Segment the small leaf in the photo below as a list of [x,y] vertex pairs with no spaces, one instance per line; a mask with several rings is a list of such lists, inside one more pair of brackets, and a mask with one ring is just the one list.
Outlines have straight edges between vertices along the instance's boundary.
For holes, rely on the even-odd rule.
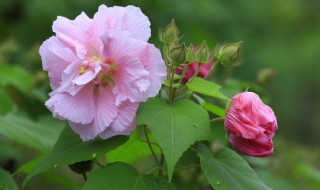
[[61,125],[51,126],[43,125],[32,121],[26,118],[19,116],[19,117],[13,114],[8,114],[4,116],[0,116],[0,134],[1,134],[15,142],[17,142],[21,144],[42,152],[48,151],[53,145],[62,129]]
[[[118,148],[107,153],[106,157],[108,162],[116,162],[116,161],[128,163],[132,163],[138,160],[143,157],[145,157],[151,155],[151,152],[147,143],[142,141],[138,138],[138,134],[139,135],[137,130],[135,130],[131,135],[129,140],[124,144],[118,147]],[[155,152],[156,153],[160,154],[160,148],[157,146],[152,145],[152,147]],[[150,134],[149,136],[149,140],[151,138]]]
[[[166,79],[163,83],[164,86],[170,87],[170,81]],[[172,86],[173,88],[177,88],[181,85],[178,83],[173,83]]]
[[195,77],[191,82],[192,83],[187,83],[188,88],[192,91],[202,94],[217,98],[223,99],[227,99],[228,98],[219,91],[221,87],[221,86],[209,81],[207,81],[199,77]]
[[99,156],[109,151],[114,149],[125,142],[128,138],[124,136],[118,136],[111,138],[107,140],[95,140],[83,142],[78,135],[73,132],[69,127],[65,127],[50,153],[38,164],[34,168],[28,175],[23,182],[24,187],[30,179],[37,174],[48,171],[48,170],[62,166],[62,165],[73,164],[73,163],[92,159],[92,155],[95,153],[98,157]]
[[153,98],[144,103],[141,103],[138,111],[137,120],[137,125],[147,125],[151,131],[153,136],[157,140],[161,147],[165,156],[168,170],[168,174],[169,180],[171,180],[174,168],[182,153],[189,148],[189,146],[193,144],[197,141],[210,139],[210,123],[208,113],[197,104],[192,101],[186,99],[175,102],[173,106],[168,105],[163,99]]
[[113,190],[151,190],[149,189],[156,190],[175,190],[175,186],[160,178],[157,178],[153,176],[141,175],[137,172],[135,168],[127,164],[119,162],[117,162],[108,165],[92,173],[89,177],[82,190],[104,189]]
[[212,113],[216,114],[216,115],[221,117],[225,117],[226,113],[226,110],[215,105],[207,102],[204,102],[202,105],[202,107]]
[[0,167],[0,189],[3,190],[18,190],[18,188],[14,180],[9,173]]
[[200,157],[200,161],[201,167],[210,185],[212,185],[215,190],[241,190],[245,189],[256,190],[271,190],[271,188],[265,185],[259,178],[255,172],[248,164],[243,158],[229,148],[225,148],[220,151],[214,156],[213,156],[208,148],[204,145],[200,144],[198,148],[198,156]]

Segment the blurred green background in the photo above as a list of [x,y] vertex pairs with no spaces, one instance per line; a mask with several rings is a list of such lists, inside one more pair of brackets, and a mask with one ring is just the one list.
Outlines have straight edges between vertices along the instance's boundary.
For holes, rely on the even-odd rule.
[[[206,39],[210,48],[214,48],[217,43],[223,43],[244,41],[242,59],[240,64],[235,69],[219,67],[214,80],[231,88],[246,88],[258,92],[262,97],[274,110],[278,120],[279,127],[275,139],[275,153],[272,158],[250,160],[254,168],[257,164],[259,173],[264,181],[275,189],[320,189],[320,139],[319,119],[320,115],[320,10],[320,1],[314,0],[221,0],[115,0],[111,1],[101,0],[1,0],[0,7],[0,113],[4,115],[10,112],[29,118],[37,122],[42,121],[51,114],[43,105],[50,90],[46,73],[42,71],[41,61],[38,53],[38,49],[42,42],[53,35],[51,28],[53,22],[58,15],[73,19],[83,11],[92,17],[100,4],[125,6],[130,4],[139,6],[151,21],[152,35],[150,41],[160,48],[160,44],[157,38],[157,30],[166,25],[174,18],[187,43],[199,44]],[[267,75],[270,80],[260,80]],[[239,86],[238,80],[246,81]]]

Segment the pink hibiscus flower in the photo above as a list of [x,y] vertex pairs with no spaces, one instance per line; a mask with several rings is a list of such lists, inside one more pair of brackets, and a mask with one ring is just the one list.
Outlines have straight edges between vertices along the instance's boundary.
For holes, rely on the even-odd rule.
[[157,94],[166,75],[166,68],[159,50],[147,42],[151,34],[149,21],[139,8],[133,6],[121,7],[107,7],[102,4],[97,12],[91,20],[85,13],[81,13],[74,21],[60,16],[53,24],[53,30],[56,35],[45,41],[40,48],[40,53],[44,70],[48,71],[51,86],[53,90],[50,94],[50,98],[45,104],[52,112],[55,117],[69,122],[70,126],[84,141],[92,139],[99,135],[102,139],[106,139],[116,135],[129,135],[135,128],[135,117],[139,102],[143,102]]
[[226,116],[225,123],[225,128],[228,133],[229,140],[231,144],[236,150],[242,154],[251,156],[260,157],[270,156],[273,152],[273,143],[272,139],[276,130],[278,129],[277,120],[272,109],[268,106],[264,104],[261,100],[258,95],[252,92],[244,92],[240,93],[233,97],[232,104],[228,110]]

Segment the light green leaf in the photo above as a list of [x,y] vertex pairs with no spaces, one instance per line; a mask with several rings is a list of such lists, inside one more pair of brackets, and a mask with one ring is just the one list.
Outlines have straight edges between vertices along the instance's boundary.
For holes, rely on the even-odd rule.
[[8,172],[4,170],[0,167],[0,189],[3,190],[18,190],[18,188],[15,182],[11,176]]
[[33,84],[34,77],[32,74],[18,66],[4,64],[0,64],[0,74],[1,78],[0,82],[0,86],[4,87],[8,85],[11,85],[17,88],[22,91],[22,92],[27,93],[29,92],[30,88]]
[[125,136],[118,136],[105,140],[95,140],[83,142],[78,135],[73,132],[69,127],[65,127],[50,153],[38,164],[34,168],[28,175],[23,182],[24,187],[30,179],[34,176],[40,173],[45,172],[51,169],[59,167],[63,165],[71,164],[82,161],[86,160],[90,160],[103,154],[109,151],[114,149],[124,143],[128,138]]
[[202,105],[202,107],[212,113],[216,114],[216,115],[221,117],[225,117],[226,113],[226,110],[213,104],[206,102],[205,101]]
[[220,92],[220,88],[222,87],[214,83],[203,79],[204,78],[197,77],[193,79],[191,83],[187,83],[188,88],[192,91],[209,96],[222,99],[227,99],[227,97]]
[[210,139],[210,123],[208,113],[196,103],[186,99],[175,102],[173,106],[168,105],[163,99],[153,98],[144,103],[141,103],[138,111],[137,120],[137,125],[147,125],[151,131],[153,136],[157,140],[161,147],[165,156],[166,162],[167,164],[169,180],[171,180],[174,168],[182,153],[189,148],[189,146],[193,144],[197,141]]
[[242,190],[246,189],[251,190],[271,190],[271,188],[265,185],[259,178],[255,172],[248,164],[243,158],[229,148],[225,148],[220,151],[215,155],[213,156],[208,148],[204,145],[200,144],[198,148],[198,156],[200,157],[200,161],[201,167],[210,185],[212,185],[215,190]]
[[111,190],[151,190],[149,189],[156,190],[173,190],[175,189],[174,185],[169,183],[163,179],[145,175],[141,175],[137,172],[135,168],[127,164],[119,162],[117,162],[108,165],[99,170],[92,173],[89,177],[82,190],[106,189]]
[[8,114],[4,116],[0,116],[0,134],[1,134],[15,142],[17,142],[21,144],[42,152],[45,152],[52,148],[53,145],[62,129],[62,126],[58,125],[54,126],[50,126],[39,124],[21,116],[17,116],[13,114]]
[[[151,152],[147,143],[146,142],[142,142],[138,137],[139,135],[137,130],[135,130],[131,135],[129,140],[124,144],[118,147],[118,148],[107,153],[106,157],[108,162],[116,162],[116,161],[128,163],[132,163],[138,160],[143,157],[145,157],[151,155]],[[154,145],[152,145],[152,147],[155,153],[159,153],[160,155],[160,148]],[[151,137],[149,134],[149,138]]]

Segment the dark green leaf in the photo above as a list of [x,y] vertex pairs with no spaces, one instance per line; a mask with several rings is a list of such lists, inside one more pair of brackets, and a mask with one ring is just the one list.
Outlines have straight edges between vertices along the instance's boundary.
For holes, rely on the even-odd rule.
[[187,83],[188,88],[192,91],[202,94],[217,98],[223,99],[227,99],[228,98],[219,91],[221,87],[221,86],[218,85],[214,83],[203,79],[199,77],[197,77],[193,79],[191,83]]
[[82,190],[106,189],[111,190],[151,190],[149,189],[156,190],[173,190],[175,189],[174,185],[169,183],[161,178],[157,178],[153,176],[141,175],[137,172],[135,168],[127,164],[119,162],[117,162],[108,165],[99,170],[92,173],[89,177]]
[[0,189],[3,190],[18,190],[18,188],[15,182],[11,176],[8,172],[4,170],[0,167]]
[[69,127],[65,127],[50,153],[38,164],[34,168],[28,175],[23,183],[24,187],[28,181],[35,175],[63,165],[72,164],[76,162],[84,161],[85,160],[89,160],[99,156],[109,151],[114,149],[124,143],[128,138],[125,136],[118,136],[105,140],[95,140],[83,142],[78,135],[73,132]]
[[200,158],[201,167],[209,183],[213,186],[215,190],[242,190],[246,189],[251,190],[271,190],[271,188],[265,185],[259,178],[255,172],[248,164],[243,158],[229,148],[225,148],[220,151],[214,156],[213,156],[208,148],[204,145],[200,143],[198,150],[198,155]]
[[10,97],[7,92],[2,89],[0,89],[0,105],[1,103],[0,110],[0,114],[5,114],[11,111],[12,110],[13,104],[12,99],[11,101]]
[[208,113],[196,103],[185,99],[177,102],[172,106],[168,105],[165,101],[154,97],[147,102],[140,104],[140,106],[137,117],[137,125],[147,125],[151,131],[153,135],[160,145],[165,156],[168,169],[169,180],[171,179],[175,165],[184,151],[188,149],[190,145],[194,144],[197,141],[210,139],[210,123]]

